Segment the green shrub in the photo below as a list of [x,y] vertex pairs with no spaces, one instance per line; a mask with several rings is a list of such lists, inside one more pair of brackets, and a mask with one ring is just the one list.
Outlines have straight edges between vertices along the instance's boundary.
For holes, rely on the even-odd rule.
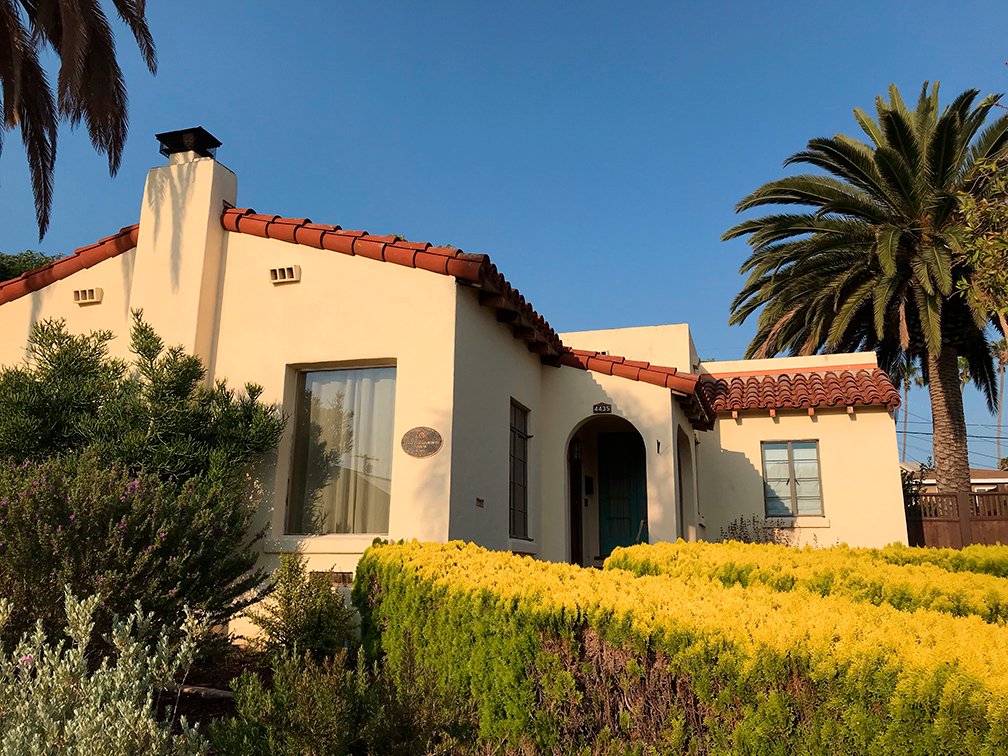
[[327,574],[308,574],[306,567],[306,559],[299,553],[281,555],[279,568],[272,575],[272,592],[259,608],[247,612],[249,619],[263,631],[262,640],[269,651],[308,652],[316,659],[331,657],[348,647],[354,636],[354,613],[347,605],[342,594],[334,588]]
[[422,544],[414,543],[371,547],[359,562],[354,590],[366,648],[381,658],[393,683],[409,677],[427,685],[442,706],[464,722],[467,701],[482,741],[542,752],[612,752],[792,754],[994,754],[1008,751],[1008,630],[974,617],[955,617],[924,610],[908,612],[800,590],[776,592],[762,585],[726,586],[711,580],[635,576],[623,570],[596,570],[538,561],[458,543]]
[[397,754],[404,756],[438,753],[459,753],[461,744],[449,734],[450,726],[442,717],[431,697],[415,686],[403,690],[393,687],[379,669],[366,667],[362,656],[358,656],[356,665],[348,666],[348,653],[342,650],[331,658],[316,662],[309,653],[302,657],[285,653],[275,656],[271,687],[255,674],[247,673],[233,682],[237,712],[237,717],[217,720],[209,727],[208,736],[215,753],[237,756],[312,754],[316,756],[343,756],[349,754]]
[[206,612],[214,622],[222,623],[265,593],[265,572],[255,569],[258,553],[255,547],[266,531],[255,522],[261,507],[254,491],[253,468],[276,443],[285,423],[277,410],[259,403],[260,389],[251,384],[238,396],[222,381],[206,387],[202,361],[164,343],[136,311],[131,334],[132,364],[110,357],[108,332],[72,336],[61,321],[43,321],[32,326],[25,365],[0,369],[0,589],[16,602],[11,632],[21,631],[39,616],[50,631],[62,622],[57,599],[66,583],[79,595],[100,592],[107,598],[96,619],[104,629],[112,613],[128,610],[137,599],[164,625],[174,625],[183,603]]
[[238,716],[213,722],[207,734],[216,753],[240,756],[279,754],[349,754],[359,739],[357,724],[361,718],[360,705],[363,695],[357,688],[358,680],[352,670],[346,670],[344,654],[316,663],[308,653],[303,657],[281,654],[274,661],[272,687],[268,687],[256,674],[245,673],[232,683]]
[[240,486],[251,465],[276,445],[285,423],[277,411],[258,402],[262,388],[249,384],[244,395],[237,395],[221,380],[211,387],[204,386],[206,371],[200,359],[186,354],[181,347],[168,348],[136,310],[131,335],[132,365],[109,356],[110,332],[102,331],[80,336],[68,333],[63,320],[45,320],[33,325],[29,338],[27,364],[0,369],[0,455],[17,463],[90,450],[102,461],[136,471],[141,469],[165,479],[184,480],[200,476]]
[[[5,647],[0,658],[0,751],[4,754],[44,755],[69,754],[115,756],[205,754],[207,746],[198,733],[181,720],[177,731],[157,717],[154,691],[172,683],[178,671],[187,667],[193,658],[194,637],[201,632],[191,613],[184,624],[182,646],[173,646],[167,635],[153,636],[152,616],[137,609],[127,620],[114,622],[110,635],[114,652],[97,663],[86,654],[93,632],[92,619],[99,597],[78,601],[67,590],[64,604],[71,644],[49,640],[40,626],[12,649]],[[10,601],[0,599],[0,621],[10,612]]]
[[27,250],[19,253],[0,253],[0,282],[15,278],[26,272],[48,264],[58,259],[54,256],[49,256],[43,253],[31,250]]
[[91,454],[36,463],[0,463],[0,594],[12,600],[14,608],[7,634],[16,636],[40,619],[46,631],[54,635],[65,620],[61,610],[64,585],[69,585],[76,595],[103,594],[103,602],[95,617],[101,631],[108,628],[112,614],[126,615],[138,599],[161,626],[176,626],[185,604],[206,614],[213,623],[222,623],[260,596],[265,589],[265,572],[256,568],[255,534],[249,533],[259,506],[223,483],[200,478],[168,483],[149,473],[133,473],[106,464]]

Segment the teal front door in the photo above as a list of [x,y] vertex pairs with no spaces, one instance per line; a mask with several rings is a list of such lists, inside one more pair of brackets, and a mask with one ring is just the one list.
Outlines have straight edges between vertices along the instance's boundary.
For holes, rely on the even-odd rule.
[[648,541],[645,460],[643,440],[637,432],[598,433],[599,522],[601,555],[606,558],[615,547]]

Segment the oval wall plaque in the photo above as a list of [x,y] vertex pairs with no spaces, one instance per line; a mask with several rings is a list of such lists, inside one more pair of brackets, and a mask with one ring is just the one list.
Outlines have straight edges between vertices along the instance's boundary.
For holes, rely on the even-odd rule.
[[442,437],[439,432],[432,428],[421,426],[410,429],[404,435],[401,442],[402,449],[409,455],[418,458],[422,458],[432,456],[440,450],[443,442]]

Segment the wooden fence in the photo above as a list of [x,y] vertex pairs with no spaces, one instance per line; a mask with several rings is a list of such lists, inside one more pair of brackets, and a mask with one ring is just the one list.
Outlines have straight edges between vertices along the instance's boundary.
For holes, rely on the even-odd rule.
[[971,544],[1008,544],[1008,493],[1001,492],[985,493],[960,492],[952,494],[922,493],[906,504],[906,515],[909,543],[913,546],[925,546],[959,548]]

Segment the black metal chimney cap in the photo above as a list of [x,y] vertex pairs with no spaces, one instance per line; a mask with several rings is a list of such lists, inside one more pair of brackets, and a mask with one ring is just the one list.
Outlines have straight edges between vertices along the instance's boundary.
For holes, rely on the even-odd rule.
[[216,149],[221,146],[221,142],[201,126],[191,128],[160,133],[155,135],[160,144],[160,153],[166,157],[176,153],[192,151],[203,157],[215,157]]

